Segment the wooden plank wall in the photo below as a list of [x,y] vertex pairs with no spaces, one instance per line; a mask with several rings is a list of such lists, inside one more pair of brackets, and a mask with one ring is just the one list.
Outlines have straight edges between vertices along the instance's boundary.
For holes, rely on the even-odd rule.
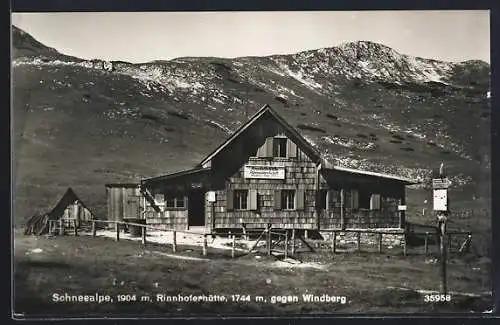
[[[293,160],[276,158],[272,161],[260,158],[250,158],[249,164],[277,166],[285,166],[285,180],[259,179],[243,179],[243,166],[227,181],[225,189],[216,191],[217,200],[215,204],[215,228],[232,228],[241,227],[241,223],[246,223],[248,227],[264,228],[268,223],[272,223],[274,227],[287,228],[316,229],[317,225],[315,214],[316,176],[316,167],[314,163],[305,159],[301,160]],[[257,190],[258,205],[260,209],[256,211],[227,211],[227,190],[236,190],[238,189]],[[274,210],[274,200],[275,190],[285,190],[283,189],[304,190],[304,209],[299,211],[288,211]],[[207,204],[206,212],[208,223],[212,222],[211,217],[210,204]]]
[[[344,191],[344,224],[345,228],[394,228],[399,226],[399,213],[397,208],[401,201],[397,194],[381,194],[380,206],[380,210],[372,211],[364,209],[354,209],[350,207],[351,193],[349,188]],[[328,196],[328,209],[320,211],[320,229],[339,229],[341,226],[341,215],[340,190],[331,190]],[[384,190],[379,191],[373,189],[373,193],[382,192]]]
[[149,224],[162,227],[165,229],[170,230],[176,229],[181,230],[187,229],[188,221],[188,209],[167,210],[162,212],[155,212],[152,208],[148,208],[145,214],[146,218],[146,223]]
[[65,227],[74,227],[73,220],[76,219],[77,221],[77,228],[82,224],[80,223],[91,220],[92,216],[91,212],[86,208],[79,202],[77,204],[73,203],[68,205],[64,211],[64,213],[62,217]]
[[128,201],[135,197],[139,200],[140,205],[140,194],[138,188],[128,187],[117,187],[106,187],[108,210],[108,220],[113,220],[120,221],[126,218],[136,218],[140,217],[140,213],[137,210],[140,206],[133,208],[130,205]]

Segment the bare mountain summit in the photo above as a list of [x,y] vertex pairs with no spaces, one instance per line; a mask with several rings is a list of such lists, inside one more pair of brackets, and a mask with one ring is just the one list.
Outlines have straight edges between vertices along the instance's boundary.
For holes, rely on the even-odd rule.
[[[39,209],[47,209],[67,187],[75,188],[102,217],[105,212],[104,182],[131,181],[189,168],[216,147],[266,102],[276,109],[328,158],[339,165],[396,174],[428,182],[431,169],[445,162],[461,204],[469,204],[471,197],[489,199],[490,137],[490,102],[486,95],[490,87],[490,66],[483,61],[445,62],[409,56],[377,43],[362,41],[293,54],[262,57],[243,57],[234,59],[193,57],[136,64],[115,61],[85,60],[65,55],[42,44],[18,28],[13,27],[13,48],[15,172],[15,212],[17,221],[23,220]],[[409,196],[409,216],[419,210],[428,194],[421,189]]]

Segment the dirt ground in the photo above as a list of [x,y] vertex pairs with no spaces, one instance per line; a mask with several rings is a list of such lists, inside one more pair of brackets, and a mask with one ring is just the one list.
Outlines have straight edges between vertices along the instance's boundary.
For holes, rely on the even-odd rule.
[[[222,241],[217,246],[209,247],[207,256],[202,255],[201,247],[180,243],[174,255],[171,246],[159,243],[149,243],[145,246],[136,241],[122,239],[118,242],[106,237],[75,236],[39,237],[16,234],[14,254],[14,311],[17,318],[32,317],[125,316],[138,315],[142,317],[172,315],[184,316],[255,315],[287,315],[355,313],[483,312],[491,308],[490,263],[488,259],[469,256],[451,258],[448,265],[448,284],[450,298],[448,302],[427,302],[430,294],[439,289],[439,266],[433,258],[417,254],[402,255],[400,250],[377,252],[333,253],[323,250],[312,253],[303,247],[290,259],[266,255],[264,249],[250,254],[237,250],[234,260]],[[313,296],[321,301],[305,301]],[[64,297],[77,301],[61,301]],[[193,301],[198,296],[204,301]],[[180,297],[185,301],[174,301]],[[104,300],[96,303],[93,299]]]

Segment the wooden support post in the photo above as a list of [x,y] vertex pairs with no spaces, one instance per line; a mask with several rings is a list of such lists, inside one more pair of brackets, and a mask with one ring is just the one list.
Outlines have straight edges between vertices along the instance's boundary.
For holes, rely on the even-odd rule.
[[78,236],[77,220],[75,218],[74,220],[74,235],[77,236]]
[[235,256],[235,240],[236,236],[233,236],[232,239],[232,244],[231,257],[234,258]]
[[446,262],[447,258],[446,241],[445,243],[446,237],[446,221],[439,223],[439,227],[441,232],[440,237],[441,238],[440,243],[441,262],[440,260],[441,267],[440,269],[441,277],[441,283],[440,288],[441,294],[447,294],[447,267]]
[[117,221],[116,226],[116,241],[119,241],[120,239],[120,225]]
[[340,192],[340,226],[343,231],[345,228],[345,212],[344,214],[345,206],[345,196],[344,189],[341,189]]
[[357,251],[360,252],[361,248],[360,249],[361,244],[360,241],[361,233],[359,230],[357,233]]
[[425,249],[425,255],[428,256],[429,252],[429,242],[428,244],[429,238],[429,232],[426,232],[425,235],[424,247]]
[[337,234],[334,230],[332,238],[332,253],[335,254],[336,252],[336,240]]
[[271,229],[269,225],[268,224],[267,233],[267,253],[270,257],[271,253],[272,247]]
[[243,222],[242,226],[243,238],[244,240],[248,240],[247,234],[246,231],[246,226]]
[[177,244],[176,241],[176,232],[177,231],[173,230],[173,236],[172,249],[173,253],[176,253]]
[[285,241],[284,256],[285,260],[288,256],[288,241],[289,239],[288,234],[288,230],[285,230]]
[[469,232],[468,237],[468,241],[466,246],[466,250],[468,254],[470,251],[472,236]]
[[96,221],[92,221],[92,236],[95,237],[96,237]]
[[204,235],[203,244],[203,256],[206,256],[207,254],[207,235]]
[[59,219],[59,235],[61,235],[61,236],[65,234],[64,223],[62,219]]
[[304,231],[304,239],[308,239],[308,231],[306,228]]
[[382,253],[382,247],[383,239],[383,235],[384,234],[380,233],[378,235],[378,249],[379,253]]
[[295,240],[296,232],[294,227],[292,230],[292,243],[291,252],[292,256],[295,255]]
[[403,255],[406,256],[407,256],[407,249],[406,234],[404,234],[403,239]]
[[147,231],[145,226],[143,226],[142,229],[142,244],[145,245],[146,245],[147,237],[146,239],[147,235]]

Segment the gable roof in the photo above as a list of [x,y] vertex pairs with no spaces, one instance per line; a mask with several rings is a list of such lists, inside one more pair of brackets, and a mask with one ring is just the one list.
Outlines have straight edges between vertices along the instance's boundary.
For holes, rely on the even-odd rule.
[[67,206],[77,200],[81,203],[84,208],[88,210],[92,213],[90,209],[84,204],[72,189],[73,188],[68,188],[65,193],[58,202],[52,210],[48,213],[47,214],[49,215],[49,219],[59,219],[63,214]]
[[141,181],[141,185],[148,185],[157,182],[159,182],[167,180],[178,177],[190,175],[195,174],[202,172],[206,172],[210,170],[209,168],[202,168],[199,167],[195,168],[174,173],[145,179]]
[[403,177],[388,174],[368,171],[337,166],[334,166],[330,168],[324,168],[327,170],[331,170],[353,174],[369,176],[377,177],[379,178],[383,178],[404,183],[407,185],[412,185],[420,183],[418,181]]
[[225,141],[197,165],[202,166],[208,162],[237,138],[248,129],[251,125],[257,121],[266,113],[271,114],[292,136],[294,141],[302,147],[309,151],[312,155],[314,160],[319,161],[321,157],[320,155],[312,145],[292,126],[284,119],[278,114],[266,103],[262,108],[257,111],[253,116],[236,131]]

